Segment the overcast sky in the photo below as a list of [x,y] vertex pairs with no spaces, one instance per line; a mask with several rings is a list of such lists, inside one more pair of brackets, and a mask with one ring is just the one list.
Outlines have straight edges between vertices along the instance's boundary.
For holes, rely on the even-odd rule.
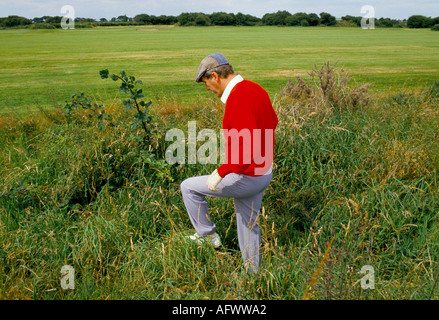
[[46,15],[52,16],[56,15],[61,16],[61,6],[70,5],[74,7],[76,17],[95,18],[105,18],[109,19],[122,15],[133,17],[138,14],[145,13],[152,15],[178,15],[183,12],[197,12],[210,13],[222,11],[229,13],[236,13],[240,12],[260,17],[267,13],[275,12],[279,10],[286,10],[292,13],[298,12],[315,13],[328,12],[337,17],[346,15],[365,16],[361,12],[362,5],[370,5],[374,7],[376,18],[385,17],[400,19],[408,18],[410,15],[417,14],[434,17],[439,16],[439,0],[212,0],[78,0],[0,0],[0,17],[11,15],[17,15],[29,18],[40,17]]

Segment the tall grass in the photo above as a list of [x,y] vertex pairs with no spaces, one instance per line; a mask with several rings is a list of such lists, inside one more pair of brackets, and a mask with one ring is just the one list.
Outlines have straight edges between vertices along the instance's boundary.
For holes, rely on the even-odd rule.
[[[79,113],[68,123],[60,110],[29,118],[2,118],[0,125],[0,298],[7,299],[303,299],[438,299],[438,214],[439,210],[437,129],[439,125],[437,83],[419,92],[392,94],[369,93],[366,85],[352,85],[352,80],[342,69],[328,64],[312,70],[308,80],[294,79],[273,99],[280,121],[277,132],[273,181],[266,191],[259,221],[262,232],[262,265],[259,274],[249,276],[243,270],[237,239],[233,203],[230,199],[209,199],[212,217],[223,240],[223,247],[217,249],[188,242],[185,237],[192,229],[181,199],[179,183],[188,176],[210,173],[215,165],[166,165],[160,160],[166,145],[162,134],[172,127],[187,128],[187,120],[197,120],[199,127],[218,129],[221,122],[223,106],[214,99],[206,104],[180,105],[171,100],[156,101],[152,112],[158,117],[155,143],[149,150],[141,148],[141,133],[130,130],[129,117],[112,101],[107,108],[115,125],[101,125]],[[75,268],[75,290],[63,290],[60,285],[61,267],[68,264]],[[363,290],[360,285],[361,269],[366,264],[375,268],[375,289]],[[324,93],[330,87],[331,95]],[[350,99],[356,93],[357,100]]]

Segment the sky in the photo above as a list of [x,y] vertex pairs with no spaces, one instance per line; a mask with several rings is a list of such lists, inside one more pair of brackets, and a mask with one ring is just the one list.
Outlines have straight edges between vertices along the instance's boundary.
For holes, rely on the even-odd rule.
[[0,17],[11,15],[17,15],[29,18],[45,16],[63,16],[60,9],[65,5],[71,5],[74,9],[74,16],[78,17],[99,19],[104,18],[109,19],[123,15],[131,17],[141,13],[146,13],[150,15],[172,15],[177,16],[183,12],[202,12],[208,14],[216,12],[239,13],[249,14],[261,18],[264,14],[285,10],[293,14],[297,12],[315,13],[328,12],[338,18],[345,15],[365,16],[366,12],[361,12],[362,6],[368,5],[373,7],[376,18],[386,17],[397,19],[406,19],[410,16],[416,14],[434,17],[439,16],[439,0],[217,0],[213,1],[205,0],[0,0]]

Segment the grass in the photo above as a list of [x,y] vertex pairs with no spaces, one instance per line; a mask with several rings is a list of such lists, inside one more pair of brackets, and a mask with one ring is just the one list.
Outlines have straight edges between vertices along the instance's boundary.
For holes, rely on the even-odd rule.
[[200,60],[206,55],[218,50],[227,56],[237,71],[245,77],[261,83],[273,98],[288,79],[304,75],[316,65],[320,65],[327,61],[338,62],[350,70],[358,83],[368,82],[373,84],[372,90],[391,91],[395,93],[402,88],[409,90],[427,86],[437,79],[439,60],[439,48],[435,34],[429,30],[387,29],[364,30],[360,28],[242,27],[192,27],[153,26],[143,28],[129,27],[59,30],[0,30],[0,39],[3,45],[0,49],[0,76],[2,80],[0,87],[0,114],[24,114],[43,108],[52,109],[69,98],[71,94],[83,92],[95,95],[102,100],[114,99],[118,90],[106,82],[99,81],[98,71],[107,68],[116,72],[124,70],[144,80],[146,91],[151,99],[172,98],[183,104],[205,99],[204,88],[195,84],[193,78]]
[[[262,232],[262,267],[257,275],[244,274],[237,239],[233,203],[230,199],[210,199],[211,214],[224,245],[219,249],[187,242],[184,236],[193,231],[182,201],[179,185],[186,177],[210,173],[215,165],[165,166],[162,161],[166,145],[163,136],[168,129],[177,126],[187,130],[187,122],[196,119],[199,127],[216,129],[221,123],[223,107],[216,98],[181,103],[171,98],[163,98],[154,104],[151,111],[156,117],[157,133],[150,148],[143,145],[142,132],[130,129],[131,116],[124,111],[117,96],[103,99],[112,118],[112,126],[78,111],[67,121],[62,110],[58,108],[31,116],[2,117],[0,127],[0,299],[339,299],[437,299],[439,186],[438,182],[439,152],[435,137],[439,126],[438,83],[410,90],[402,89],[398,92],[358,90],[364,83],[356,84],[341,68],[326,64],[305,77],[286,83],[273,96],[273,103],[280,120],[277,132],[273,180],[266,192],[259,220]],[[75,268],[75,290],[64,290],[60,287],[61,267],[68,264]],[[375,268],[375,289],[363,290],[360,285],[361,267],[369,264]],[[357,93],[361,99],[346,99]]]

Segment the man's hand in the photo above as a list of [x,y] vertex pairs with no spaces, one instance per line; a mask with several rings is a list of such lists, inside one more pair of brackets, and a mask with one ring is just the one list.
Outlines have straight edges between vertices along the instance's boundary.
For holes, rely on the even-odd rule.
[[216,188],[219,183],[223,179],[218,173],[216,168],[209,177],[206,184],[209,189],[214,192],[220,191],[218,190],[220,189]]

